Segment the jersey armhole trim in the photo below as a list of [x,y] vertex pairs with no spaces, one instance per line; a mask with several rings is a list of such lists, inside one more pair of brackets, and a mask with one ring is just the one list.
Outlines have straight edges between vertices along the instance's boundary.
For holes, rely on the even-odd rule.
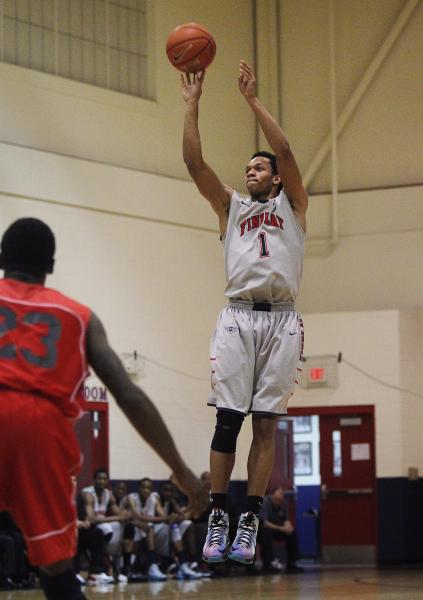
[[295,216],[295,214],[291,204],[283,189],[282,189],[280,193],[280,198],[284,197],[286,200],[293,220],[297,228],[301,238],[302,242],[305,242],[306,238],[306,233],[300,225],[297,220]]

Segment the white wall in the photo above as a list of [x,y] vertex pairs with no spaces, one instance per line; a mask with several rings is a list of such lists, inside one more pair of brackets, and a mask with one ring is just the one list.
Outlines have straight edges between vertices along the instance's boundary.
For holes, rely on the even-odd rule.
[[423,260],[423,186],[345,193],[339,195],[339,240],[336,246],[315,243],[314,238],[330,238],[329,200],[327,195],[312,197],[307,218],[308,226],[307,258],[304,265],[303,282],[298,301],[299,309],[304,312],[326,312],[340,310],[379,310],[400,308],[405,309],[421,306],[423,302],[423,279],[421,275]]

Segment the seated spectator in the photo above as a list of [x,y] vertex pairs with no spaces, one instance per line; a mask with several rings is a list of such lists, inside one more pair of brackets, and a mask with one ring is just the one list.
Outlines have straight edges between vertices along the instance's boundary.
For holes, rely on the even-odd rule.
[[297,566],[296,562],[298,558],[298,543],[296,531],[292,524],[288,519],[287,507],[285,502],[283,489],[279,487],[270,495],[265,496],[260,512],[260,523],[259,538],[263,562],[263,571],[272,572],[279,571],[283,567],[275,557],[273,543],[276,540],[282,540],[286,542],[286,552],[287,558],[285,570],[286,573],[294,573],[303,572],[303,569]]
[[[129,515],[126,511],[119,509],[115,497],[108,487],[109,481],[108,473],[104,469],[100,469],[95,472],[93,485],[85,488],[81,492],[81,496],[86,520],[93,526],[102,533],[107,544],[106,549],[106,553],[116,557],[120,557],[121,551],[123,528],[123,523],[128,520]],[[91,565],[91,574],[95,579],[106,583],[110,583],[114,581],[114,577],[108,572],[95,573],[94,568],[99,569],[98,565]],[[126,577],[118,575],[119,580],[126,581]],[[86,529],[82,526],[80,533]]]
[[152,581],[162,581],[168,578],[159,568],[159,560],[158,555],[169,557],[169,518],[165,513],[160,503],[158,494],[154,493],[151,479],[147,478],[143,478],[139,483],[138,492],[129,494],[128,499],[128,507],[131,514],[131,522],[134,526],[133,536],[133,540],[138,546],[142,545],[146,545],[148,569],[148,578]]
[[31,574],[34,579],[34,574],[30,572],[30,568],[27,559],[25,542],[22,534],[8,513],[2,512],[0,515],[0,589],[30,588],[34,586],[31,580]]
[[190,563],[195,562],[195,553],[196,549],[195,534],[193,524],[191,520],[186,519],[182,509],[179,505],[175,497],[175,488],[171,482],[167,482],[162,485],[159,498],[165,514],[169,517],[170,531],[170,539],[178,564],[178,570],[176,576],[179,579],[200,579],[202,575],[191,568]]
[[[134,553],[134,525],[128,520],[124,525],[122,537],[122,549],[123,565],[121,571],[125,576],[131,575],[131,559],[135,559]],[[129,512],[128,493],[127,484],[123,481],[117,481],[113,488],[113,493],[116,499],[117,504],[120,510]]]
[[105,567],[104,562],[106,551],[107,542],[102,531],[95,526],[78,511],[78,516],[82,516],[77,521],[78,532],[77,549],[77,554],[75,560],[75,569],[79,580],[82,584],[94,582],[97,580],[109,581],[109,576],[104,571]]
[[127,506],[127,496],[128,492],[126,483],[123,481],[119,481],[114,485],[113,489],[113,493],[117,503],[119,510],[126,510]]

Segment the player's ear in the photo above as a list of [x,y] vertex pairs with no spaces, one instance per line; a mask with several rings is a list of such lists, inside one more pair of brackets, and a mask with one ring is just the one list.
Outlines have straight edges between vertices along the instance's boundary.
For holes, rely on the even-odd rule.
[[48,271],[47,269],[46,273],[49,274],[53,273],[54,269],[55,260],[53,259],[52,258],[48,266]]
[[280,176],[277,174],[276,173],[273,177],[273,183],[274,185],[278,185],[281,184],[282,181]]

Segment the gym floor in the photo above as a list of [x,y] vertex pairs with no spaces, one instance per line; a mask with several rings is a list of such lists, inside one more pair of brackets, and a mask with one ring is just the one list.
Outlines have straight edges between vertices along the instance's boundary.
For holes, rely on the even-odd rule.
[[[225,578],[195,581],[181,581],[171,580],[164,582],[151,583],[106,585],[87,588],[85,593],[88,599],[127,600],[145,599],[168,600],[178,600],[182,598],[198,598],[202,600],[260,600],[264,599],[303,600],[382,600],[423,600],[423,568],[381,569],[360,568],[332,567],[316,568],[299,575],[275,575]],[[38,589],[34,591],[1,592],[1,600],[42,600],[44,597]]]

